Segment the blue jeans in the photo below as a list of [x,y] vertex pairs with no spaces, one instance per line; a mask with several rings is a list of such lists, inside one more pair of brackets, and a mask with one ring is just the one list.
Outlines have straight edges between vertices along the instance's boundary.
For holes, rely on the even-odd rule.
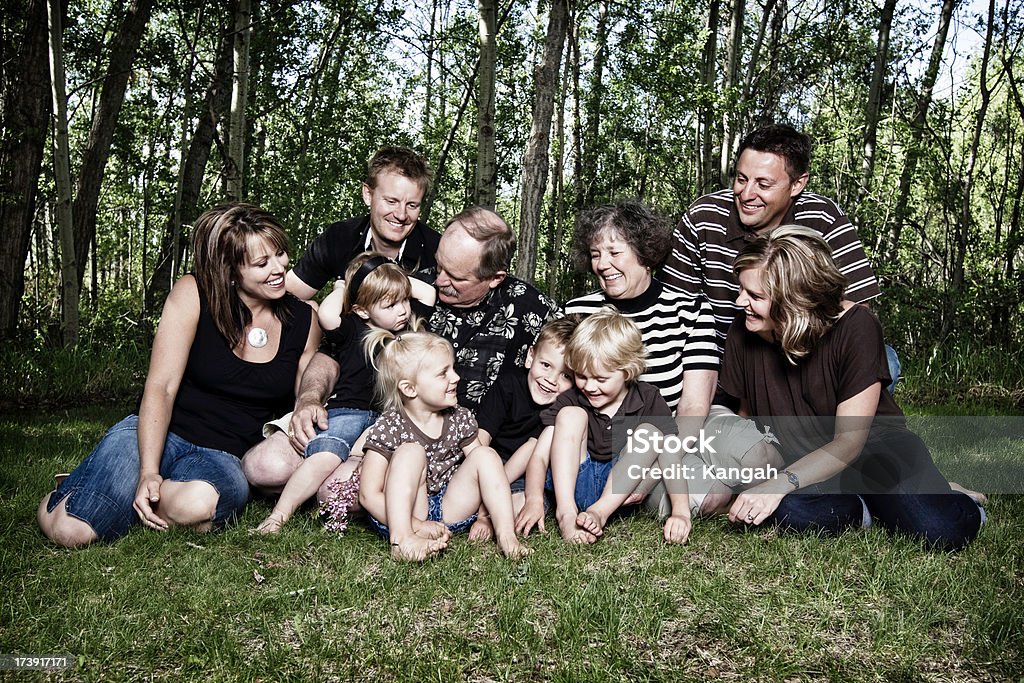
[[[47,507],[49,513],[66,497],[66,509],[69,514],[87,523],[102,541],[112,541],[122,536],[140,519],[132,507],[139,481],[140,463],[137,434],[138,416],[130,415],[110,429],[89,456],[79,464],[50,497]],[[221,526],[242,511],[248,499],[249,489],[238,457],[223,451],[197,446],[169,431],[160,464],[160,474],[167,481],[204,481],[212,485],[219,495],[214,520],[215,526]]]
[[[606,462],[594,461],[588,452],[586,459],[579,466],[575,486],[574,496],[577,509],[583,511],[587,509],[597,501],[603,493],[612,469],[619,459],[618,455]],[[550,468],[546,476],[545,488],[551,491],[554,487]]]
[[[427,521],[443,522],[443,497],[447,489],[447,484],[438,493],[428,496],[428,508]],[[468,530],[477,519],[477,514],[473,513],[470,517],[460,521],[445,524],[449,531],[453,534]],[[386,539],[390,538],[389,527],[381,522],[371,515],[367,513],[367,520],[371,528],[377,533]]]
[[835,536],[847,529],[861,526],[863,518],[863,505],[866,505],[874,521],[887,530],[920,537],[931,547],[940,550],[958,550],[966,546],[977,534],[981,525],[981,510],[973,500],[963,493],[934,494],[823,494],[807,491],[786,495],[770,519],[782,530],[795,532],[816,531]]
[[784,497],[771,518],[781,529],[792,531],[818,530],[828,534],[837,534],[848,528],[861,526],[865,506],[879,525],[892,531],[920,537],[936,549],[955,550],[962,548],[977,535],[982,522],[981,509],[969,496],[951,491],[947,482],[935,465],[925,444],[915,433],[905,430],[893,430],[870,436],[860,457],[855,464],[829,481],[807,487]]
[[889,372],[891,379],[891,383],[885,388],[891,396],[901,376],[902,365],[896,352],[890,345],[886,344],[885,348]]
[[328,412],[328,426],[326,430],[322,430],[312,439],[308,442],[304,454],[304,458],[319,452],[331,452],[338,456],[341,461],[347,461],[352,446],[363,432],[375,422],[378,416],[378,412],[351,408],[332,408]]

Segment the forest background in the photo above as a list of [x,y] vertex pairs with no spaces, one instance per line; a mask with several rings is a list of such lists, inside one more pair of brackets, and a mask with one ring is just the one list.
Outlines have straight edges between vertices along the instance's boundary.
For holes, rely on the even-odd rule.
[[[907,2],[862,0],[532,1],[246,0],[212,3],[193,0],[17,0],[5,9],[0,27],[3,136],[0,148],[0,338],[6,339],[0,362],[19,371],[4,373],[0,404],[47,393],[47,375],[72,375],[83,354],[136,389],[165,292],[188,267],[189,226],[201,211],[227,198],[243,198],[272,210],[288,228],[298,256],[327,223],[364,212],[359,192],[367,158],[382,144],[406,144],[426,155],[436,173],[422,216],[435,228],[470,203],[496,208],[520,235],[515,271],[561,301],[588,288],[588,278],[575,272],[567,251],[578,210],[616,198],[638,196],[675,221],[700,194],[728,185],[739,137],[770,120],[790,122],[816,140],[810,189],[832,197],[854,218],[885,292],[875,305],[891,342],[919,376],[1024,406],[1022,228],[1024,205],[1024,116],[1021,0]],[[90,397],[116,392],[116,378],[75,389]]]

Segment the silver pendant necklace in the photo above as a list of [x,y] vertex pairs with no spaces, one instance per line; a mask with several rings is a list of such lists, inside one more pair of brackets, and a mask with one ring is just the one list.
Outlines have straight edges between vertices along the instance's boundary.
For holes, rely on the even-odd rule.
[[268,335],[265,329],[258,327],[252,327],[247,335],[247,340],[249,345],[255,348],[262,348],[268,343]]

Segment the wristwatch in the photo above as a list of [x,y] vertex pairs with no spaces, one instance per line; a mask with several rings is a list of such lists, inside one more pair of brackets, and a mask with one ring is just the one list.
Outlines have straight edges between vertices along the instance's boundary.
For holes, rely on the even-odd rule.
[[786,475],[788,482],[794,486],[794,490],[800,489],[800,481],[797,475],[793,473],[787,469],[781,471],[781,475],[782,474]]

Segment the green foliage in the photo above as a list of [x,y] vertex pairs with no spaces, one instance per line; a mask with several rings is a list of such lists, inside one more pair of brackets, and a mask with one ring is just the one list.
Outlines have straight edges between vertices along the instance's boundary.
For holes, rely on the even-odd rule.
[[[816,141],[809,188],[834,198],[856,221],[886,294],[876,304],[896,344],[921,358],[964,337],[980,338],[992,348],[1013,349],[1024,343],[1022,243],[1024,118],[1011,91],[1008,71],[1020,82],[1021,58],[1010,51],[1022,32],[1018,7],[998,22],[988,76],[993,96],[982,127],[968,202],[963,201],[982,76],[977,52],[942,69],[959,77],[954,90],[942,78],[931,102],[921,149],[911,149],[911,127],[939,6],[899,3],[894,17],[870,190],[859,206],[866,103],[877,49],[879,6],[868,0],[774,3],[772,14],[764,17],[765,3],[746,3],[737,82],[725,87],[730,3],[720,3],[719,26],[707,26],[709,4],[630,2],[575,5],[557,96],[565,112],[565,141],[552,140],[551,152],[564,158],[561,197],[549,192],[537,250],[561,256],[555,277],[564,296],[588,289],[587,279],[571,272],[564,257],[579,203],[637,196],[675,219],[715,177],[706,180],[701,169],[721,156],[725,123],[738,135],[767,120],[788,121],[809,132]],[[289,230],[297,257],[326,224],[364,211],[360,191],[367,159],[380,145],[396,143],[416,147],[438,168],[428,219],[436,227],[471,201],[476,151],[477,6],[469,0],[435,3],[345,0],[311,3],[271,0],[257,5],[252,38],[246,180],[249,198],[276,213]],[[179,167],[205,99],[220,35],[231,19],[229,5],[183,0],[156,8],[133,68],[101,189],[94,276],[88,268],[83,299],[86,315],[135,318],[133,312],[153,271],[177,197]],[[499,13],[496,133],[498,209],[515,228],[519,217],[521,161],[532,116],[534,68],[542,50],[548,2],[502,4]],[[91,0],[69,4],[65,36],[73,165],[88,137],[110,41],[123,15],[122,3]],[[59,324],[58,251],[51,219],[52,191],[45,163],[22,317],[25,334],[49,337],[48,329]],[[199,202],[200,211],[222,200],[226,112],[220,118]],[[913,154],[919,154],[906,201],[899,208],[901,174]],[[711,83],[701,73],[710,30],[717,36]],[[953,35],[977,20],[965,6],[954,17]],[[602,43],[596,23],[607,11],[607,38]],[[907,209],[898,238],[893,223],[897,209]],[[564,237],[556,244],[554,219],[560,212]],[[601,82],[593,82],[598,61],[603,63]]]
[[908,357],[904,365],[904,374],[898,390],[897,398],[924,405],[933,404],[974,405],[1024,414],[1024,353],[1008,353],[975,340],[960,340],[945,346],[935,345],[927,355]]
[[14,406],[75,406],[98,402],[129,401],[141,396],[146,374],[155,324],[141,318],[139,302],[130,300],[125,291],[120,298],[105,301],[96,311],[87,311],[82,320],[80,343],[73,349],[60,347],[59,329],[45,328],[9,341],[0,350],[0,366],[9,369],[0,376],[0,409],[9,409]]
[[6,345],[0,353],[0,362],[7,369],[0,378],[0,409],[9,409],[16,406],[78,406],[124,400],[132,395],[141,396],[149,356],[148,349],[135,344],[125,344],[120,346],[98,345],[92,348],[81,345],[72,349],[58,348],[19,350]]

